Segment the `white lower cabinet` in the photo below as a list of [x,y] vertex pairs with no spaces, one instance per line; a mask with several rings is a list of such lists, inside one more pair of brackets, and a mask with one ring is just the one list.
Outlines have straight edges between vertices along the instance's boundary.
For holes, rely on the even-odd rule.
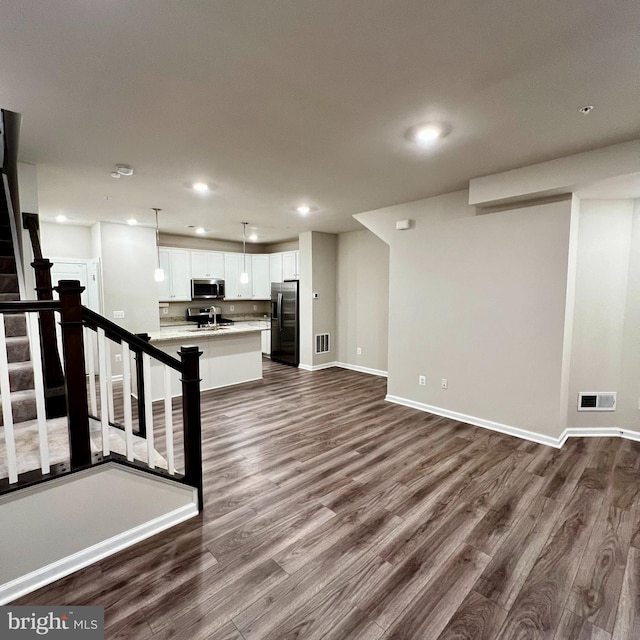
[[261,334],[262,336],[262,353],[266,355],[271,355],[271,330],[269,329],[267,330],[263,330]]

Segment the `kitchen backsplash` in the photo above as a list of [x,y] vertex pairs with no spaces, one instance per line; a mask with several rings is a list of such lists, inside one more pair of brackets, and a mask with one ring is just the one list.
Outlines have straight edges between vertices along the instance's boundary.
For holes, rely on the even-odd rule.
[[[216,300],[211,302],[215,304],[216,308],[221,310],[222,315],[231,319],[241,320],[242,319],[261,318],[266,315],[270,315],[270,307],[271,303],[268,301],[252,301],[248,300],[238,301],[232,301]],[[207,301],[194,301],[188,302],[160,303],[159,310],[160,324],[185,320],[186,312],[188,307],[205,308],[211,306]]]

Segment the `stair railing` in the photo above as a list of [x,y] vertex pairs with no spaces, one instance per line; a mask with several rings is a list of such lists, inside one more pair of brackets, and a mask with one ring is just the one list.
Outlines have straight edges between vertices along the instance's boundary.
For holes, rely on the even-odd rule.
[[[0,303],[0,323],[4,327],[3,313],[60,313],[69,441],[69,464],[50,465],[48,459],[43,459],[39,471],[21,474],[16,473],[15,425],[5,426],[5,438],[10,471],[8,479],[0,480],[0,493],[107,462],[113,462],[176,481],[194,488],[197,492],[199,509],[203,505],[199,359],[201,353],[197,347],[180,347],[179,360],[150,345],[145,338],[131,333],[82,305],[80,299],[83,288],[78,281],[62,280],[55,289],[59,296],[59,301],[28,301]],[[122,360],[121,392],[116,408],[112,359],[119,350]],[[5,393],[8,389],[8,382],[0,370],[3,411],[12,423]],[[182,429],[175,421],[174,401],[182,404]],[[156,414],[163,414],[164,420],[154,419],[153,390],[163,402],[155,404]],[[39,435],[47,449],[46,425]],[[131,399],[135,396],[133,382],[138,396],[136,413]],[[124,425],[116,421],[116,409],[122,413]],[[115,451],[111,441],[123,444],[121,452]],[[0,360],[5,345],[0,344]],[[31,326],[38,330],[38,324],[32,322]],[[136,366],[130,366],[135,355]],[[97,371],[94,354],[97,350]],[[134,421],[138,428],[134,433]]]

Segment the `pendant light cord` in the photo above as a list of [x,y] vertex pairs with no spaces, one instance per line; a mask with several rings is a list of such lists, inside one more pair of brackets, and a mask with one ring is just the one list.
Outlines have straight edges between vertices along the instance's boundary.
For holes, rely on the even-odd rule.
[[247,222],[243,222],[243,272],[246,273],[246,228]]
[[158,212],[162,209],[158,208],[153,208],[151,209],[155,211],[156,233],[156,241],[157,255],[158,267],[160,267],[159,241],[159,235],[158,216]]

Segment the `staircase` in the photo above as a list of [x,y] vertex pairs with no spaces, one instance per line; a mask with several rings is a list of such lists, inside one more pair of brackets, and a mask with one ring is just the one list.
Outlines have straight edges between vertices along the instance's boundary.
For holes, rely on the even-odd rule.
[[[30,359],[30,353],[27,335],[26,322],[24,314],[6,314],[5,319],[5,331],[7,339],[7,353],[13,414],[14,423],[19,423],[34,419],[36,415],[36,407],[33,368]],[[6,198],[0,193],[0,301],[5,302],[20,300],[17,271],[11,234],[8,210],[6,206]],[[0,425],[4,424],[0,412]]]

